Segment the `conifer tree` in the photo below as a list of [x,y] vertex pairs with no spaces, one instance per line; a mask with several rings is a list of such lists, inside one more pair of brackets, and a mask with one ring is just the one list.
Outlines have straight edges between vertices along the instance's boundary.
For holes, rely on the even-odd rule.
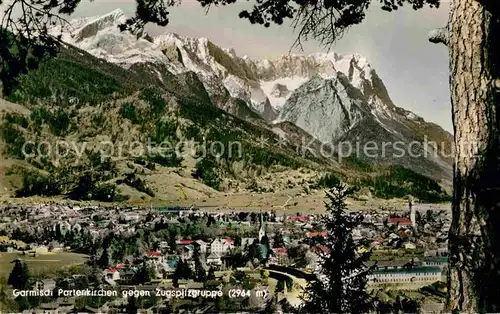
[[326,246],[328,253],[321,255],[321,275],[317,276],[316,280],[311,281],[305,292],[304,299],[304,304],[301,309],[301,313],[367,313],[371,308],[371,300],[366,290],[367,276],[372,269],[365,266],[372,252],[357,254],[358,243],[353,240],[352,230],[361,223],[363,216],[358,214],[352,215],[346,212],[347,207],[345,201],[348,195],[352,194],[353,190],[340,183],[336,183],[327,193],[325,203],[328,214],[323,219],[328,233],[327,237],[318,239],[318,245]]
[[178,288],[178,281],[181,279],[191,279],[193,278],[193,274],[191,269],[188,264],[181,259],[179,259],[176,269],[174,272],[173,277],[173,283],[174,287]]
[[215,275],[215,271],[213,267],[210,267],[208,271],[207,278],[207,280],[214,280],[216,279]]
[[98,265],[104,268],[106,268],[110,266],[110,255],[108,249],[109,248],[105,248],[101,255],[101,256],[98,261]]
[[194,252],[193,257],[195,265],[195,279],[199,282],[205,282],[207,279],[207,275],[201,261],[201,255],[200,250],[198,246],[196,246]]
[[261,244],[264,245],[264,246],[266,250],[266,257],[265,255],[264,260],[268,260],[270,257],[272,253],[269,237],[268,237],[266,233],[262,238],[261,240]]
[[134,314],[138,313],[138,309],[137,300],[134,296],[128,298],[128,302],[126,306],[126,313],[130,314]]
[[21,260],[16,260],[13,268],[9,276],[8,280],[8,284],[11,285],[15,289],[16,289],[22,290],[29,289],[31,276],[28,267],[26,263],[19,261]]
[[277,232],[274,237],[273,240],[273,247],[276,248],[280,248],[285,247],[283,236],[281,233]]

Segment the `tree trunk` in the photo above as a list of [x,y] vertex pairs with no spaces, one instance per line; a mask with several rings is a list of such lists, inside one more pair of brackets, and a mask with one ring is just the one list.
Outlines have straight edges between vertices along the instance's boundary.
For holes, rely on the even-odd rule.
[[500,158],[498,84],[499,72],[499,17],[498,0],[452,0],[447,44],[450,50],[450,80],[453,122],[455,135],[454,198],[452,208],[452,221],[449,236],[449,261],[448,286],[449,296],[448,305],[451,310],[469,313],[478,312],[500,312]]

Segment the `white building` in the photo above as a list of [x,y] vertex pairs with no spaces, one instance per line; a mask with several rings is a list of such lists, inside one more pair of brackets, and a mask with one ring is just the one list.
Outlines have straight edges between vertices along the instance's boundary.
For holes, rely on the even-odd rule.
[[448,263],[448,258],[446,257],[428,257],[423,259],[423,266],[430,267],[438,267],[442,269],[443,268],[447,267]]
[[414,243],[410,242],[406,242],[404,245],[405,249],[412,249],[412,250],[416,249],[416,245]]
[[414,206],[412,206],[411,209],[410,214],[410,218],[412,225],[412,226],[416,231],[416,210]]
[[441,268],[437,267],[415,267],[417,268],[395,269],[382,269],[374,270],[372,274],[368,277],[370,284],[428,284],[436,282],[441,280]]
[[141,216],[137,213],[131,212],[129,213],[127,213],[123,214],[121,218],[126,221],[136,221],[140,220]]
[[219,238],[214,240],[211,244],[210,249],[211,247],[211,254],[215,254],[219,256],[224,256],[228,254],[230,250],[234,248],[234,243],[232,240],[228,239],[219,239]]
[[212,253],[207,258],[207,264],[210,265],[218,265],[218,266],[222,265],[222,261],[219,255]]
[[259,217],[260,219],[260,225],[258,233],[258,238],[260,243],[261,242],[263,237],[264,237],[265,233],[265,229],[264,225],[263,216],[261,212]]

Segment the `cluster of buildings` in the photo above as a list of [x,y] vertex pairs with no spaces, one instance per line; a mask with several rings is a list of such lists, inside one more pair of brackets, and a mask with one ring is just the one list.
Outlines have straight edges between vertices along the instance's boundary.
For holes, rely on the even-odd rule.
[[[269,257],[266,263],[299,269],[304,272],[321,274],[321,256],[329,251],[326,247],[315,244],[315,238],[328,236],[320,215],[278,214],[274,212],[246,213],[220,211],[202,212],[193,207],[127,208],[91,206],[33,205],[11,206],[0,207],[0,231],[4,234],[0,239],[0,245],[6,246],[8,251],[25,250],[15,239],[16,229],[35,235],[43,234],[44,229],[58,230],[62,233],[84,231],[92,239],[102,239],[110,233],[126,237],[145,229],[153,230],[158,223],[166,225],[181,224],[195,217],[211,217],[216,235],[209,238],[199,234],[179,235],[175,241],[177,250],[171,251],[171,242],[161,238],[157,248],[148,248],[142,257],[155,271],[155,279],[161,280],[175,272],[179,261],[185,261],[191,268],[195,268],[195,250],[201,254],[205,269],[212,268],[222,272],[227,269],[229,260],[237,253],[245,253],[249,246],[256,242],[262,257]],[[369,240],[367,246],[362,247],[360,251],[373,250],[371,265],[374,269],[369,278],[370,285],[384,285],[399,286],[405,289],[415,289],[442,280],[447,266],[447,234],[450,222],[450,213],[444,211],[418,212],[414,207],[409,213],[394,210],[380,209],[363,213],[363,223],[353,231],[354,240]],[[102,270],[105,283],[111,286],[131,284],[138,267],[131,267],[127,260],[118,261],[111,267]],[[48,251],[70,251],[75,248],[34,236],[32,242],[23,244],[36,254],[43,254]],[[245,229],[245,235],[235,238],[233,233]],[[269,243],[262,243],[265,237]],[[231,234],[224,232],[231,229]]]

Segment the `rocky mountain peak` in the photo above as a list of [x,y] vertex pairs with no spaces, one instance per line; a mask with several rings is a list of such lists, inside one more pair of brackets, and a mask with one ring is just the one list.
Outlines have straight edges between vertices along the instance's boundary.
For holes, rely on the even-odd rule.
[[[140,38],[128,32],[120,32],[118,26],[127,18],[120,9],[100,17],[79,19],[71,22],[71,27],[63,28],[63,41],[82,49],[93,55],[126,68],[132,65],[145,64],[156,71],[160,78],[167,72],[180,77],[188,73],[197,77],[210,97],[211,103],[230,113],[245,112],[245,116],[260,116],[270,124],[274,122],[291,122],[320,141],[326,143],[352,138],[353,131],[363,135],[366,125],[382,134],[405,140],[422,137],[420,130],[434,130],[438,126],[431,126],[393,103],[383,81],[371,66],[366,58],[358,54],[318,53],[307,55],[288,54],[274,59],[256,59],[238,56],[234,50],[221,48],[206,38],[192,38],[169,33],[146,39]],[[369,136],[382,139],[371,132]]]

